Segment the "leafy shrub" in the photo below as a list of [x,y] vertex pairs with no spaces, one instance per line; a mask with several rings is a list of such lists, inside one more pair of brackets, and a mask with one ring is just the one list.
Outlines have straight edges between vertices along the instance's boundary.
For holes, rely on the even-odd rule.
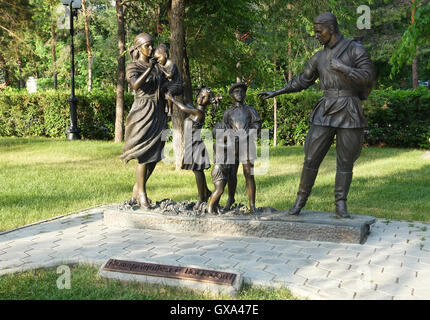
[[[397,147],[430,148],[430,91],[424,88],[413,90],[374,90],[367,100],[363,102],[363,108],[368,120],[369,126],[366,130],[366,143],[370,145],[384,145]],[[47,90],[29,94],[25,91],[5,90],[0,93],[0,136],[39,136],[58,137],[65,136],[65,130],[70,126],[68,100],[70,95],[70,91],[58,90]],[[78,105],[78,125],[81,130],[81,135],[87,139],[113,139],[114,133],[116,93],[112,90],[94,90],[90,92],[84,91],[77,91]],[[316,91],[309,90],[298,93],[277,96],[278,109],[277,118],[278,127],[277,140],[280,145],[294,145],[303,144],[310,125],[308,119],[317,100],[321,97],[323,93]],[[246,103],[256,108],[260,115],[263,129],[269,129],[271,138],[274,130],[273,121],[273,99],[261,101],[256,94],[261,91],[249,88],[247,92]],[[214,117],[211,116],[212,106],[208,107],[205,127],[210,128],[218,121],[222,119],[223,112],[234,103],[228,94],[228,88],[219,88],[212,91],[222,94],[223,99],[219,108]],[[125,117],[133,102],[133,94],[125,93]]]
[[[40,91],[30,94],[23,90],[21,91],[5,91],[0,93],[0,136],[36,136],[59,137],[65,136],[65,131],[70,125],[69,101],[70,96],[70,92],[65,90],[52,90]],[[78,126],[81,131],[82,137],[88,139],[112,139],[114,135],[115,109],[116,93],[112,90],[94,90],[90,92],[82,91],[77,91],[78,104],[77,108],[78,114]],[[125,96],[125,105],[127,110],[130,108],[133,101],[133,96],[127,93]]]

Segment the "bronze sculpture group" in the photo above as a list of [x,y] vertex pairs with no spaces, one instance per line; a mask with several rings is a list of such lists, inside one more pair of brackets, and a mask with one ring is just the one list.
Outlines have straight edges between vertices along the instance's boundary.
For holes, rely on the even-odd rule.
[[[160,45],[152,56],[153,44],[151,36],[147,34],[140,34],[136,38],[130,52],[132,61],[127,67],[127,79],[135,92],[135,100],[126,121],[125,142],[121,158],[126,162],[132,159],[137,159],[136,180],[133,190],[132,201],[136,201],[141,207],[150,208],[150,203],[146,191],[146,184],[158,161],[162,160],[162,151],[165,143],[161,138],[162,131],[167,128],[168,117],[171,113],[172,104],[188,115],[184,122],[185,146],[182,169],[194,171],[198,192],[196,207],[202,209],[202,204],[207,203],[206,209],[210,213],[218,213],[219,199],[228,185],[228,198],[225,208],[229,209],[233,205],[237,182],[238,163],[242,163],[249,203],[249,212],[256,212],[255,202],[256,190],[253,168],[256,152],[254,138],[261,126],[259,115],[255,109],[245,104],[247,86],[242,83],[232,84],[229,93],[234,102],[233,106],[224,112],[223,120],[212,128],[217,139],[214,145],[215,157],[211,175],[215,189],[213,193],[208,189],[204,173],[211,165],[205,145],[200,136],[200,130],[204,123],[206,106],[215,101],[210,89],[203,87],[197,92],[196,101],[197,107],[183,103],[174,97],[182,93],[182,81],[176,65],[168,58],[168,48],[164,45]],[[367,124],[361,105],[361,100],[366,99],[370,91],[374,76],[373,66],[369,54],[359,42],[344,38],[339,31],[336,17],[330,13],[324,13],[313,19],[315,36],[324,47],[310,59],[304,71],[287,83],[285,87],[275,91],[265,91],[258,94],[263,100],[282,94],[301,91],[312,85],[319,78],[324,95],[316,104],[310,117],[311,126],[305,141],[305,157],[296,200],[288,214],[298,215],[309,197],[321,163],[336,137],[337,166],[334,193],[337,218],[350,218],[346,203],[352,176],[353,166],[361,151],[364,129]],[[228,161],[228,150],[234,150],[232,160]]]

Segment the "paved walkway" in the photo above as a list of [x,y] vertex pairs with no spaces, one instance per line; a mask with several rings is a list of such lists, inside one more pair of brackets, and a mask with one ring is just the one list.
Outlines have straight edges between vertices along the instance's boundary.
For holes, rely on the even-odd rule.
[[169,264],[192,265],[204,268],[214,268],[226,270],[235,270],[243,273],[245,281],[264,286],[287,286],[297,297],[313,299],[430,299],[430,224],[378,220],[372,227],[370,236],[364,245],[306,241],[298,241],[244,237],[207,236],[203,235],[170,233],[152,230],[125,229],[105,226],[103,222],[102,206],[61,218],[0,234],[0,275],[35,268],[76,262],[100,265],[109,258],[115,257],[133,260]]

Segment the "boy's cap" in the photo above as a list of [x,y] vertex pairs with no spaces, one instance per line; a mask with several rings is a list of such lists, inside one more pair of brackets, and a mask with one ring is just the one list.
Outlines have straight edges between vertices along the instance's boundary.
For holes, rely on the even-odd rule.
[[233,90],[240,87],[244,89],[245,91],[245,93],[248,87],[245,83],[239,82],[240,83],[236,83],[231,86],[229,90],[229,95],[232,96]]

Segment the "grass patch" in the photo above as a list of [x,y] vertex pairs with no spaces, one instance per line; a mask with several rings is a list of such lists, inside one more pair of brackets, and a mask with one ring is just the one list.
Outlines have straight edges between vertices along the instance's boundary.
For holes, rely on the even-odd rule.
[[[118,159],[123,145],[102,141],[67,141],[63,139],[29,138],[0,138],[0,232],[48,218],[102,204],[117,203],[130,198],[135,178],[135,161],[125,165]],[[350,212],[369,215],[388,220],[430,221],[430,161],[422,158],[423,150],[384,148],[364,148],[356,164],[348,202]],[[304,155],[302,146],[270,148],[270,160],[268,173],[261,175],[256,175],[257,193],[256,205],[260,207],[268,206],[280,209],[288,209],[294,202],[299,182]],[[148,183],[148,195],[154,201],[170,198],[176,201],[197,200],[197,190],[194,176],[191,171],[175,171],[174,165],[160,162]],[[323,162],[310,198],[305,208],[311,210],[334,211],[334,184],[336,161],[335,148],[332,148]],[[236,200],[246,204],[247,197],[243,175],[240,167]],[[206,177],[209,188],[213,189],[210,176],[210,170],[206,170]],[[221,205],[225,203],[227,196],[225,192],[221,200]]]
[[[57,283],[58,275],[55,268],[38,270],[9,275],[0,276],[0,298],[6,300],[215,300],[232,299],[229,295],[216,295],[209,293],[204,293],[187,289],[158,285],[154,285],[134,283],[124,283],[117,280],[106,279],[98,276],[98,268],[86,265],[79,265],[71,267],[71,285],[70,289],[57,289]],[[286,288],[272,289],[266,289],[245,285],[243,289],[239,295],[233,299],[242,300],[296,300]],[[91,282],[91,286],[87,285]]]

